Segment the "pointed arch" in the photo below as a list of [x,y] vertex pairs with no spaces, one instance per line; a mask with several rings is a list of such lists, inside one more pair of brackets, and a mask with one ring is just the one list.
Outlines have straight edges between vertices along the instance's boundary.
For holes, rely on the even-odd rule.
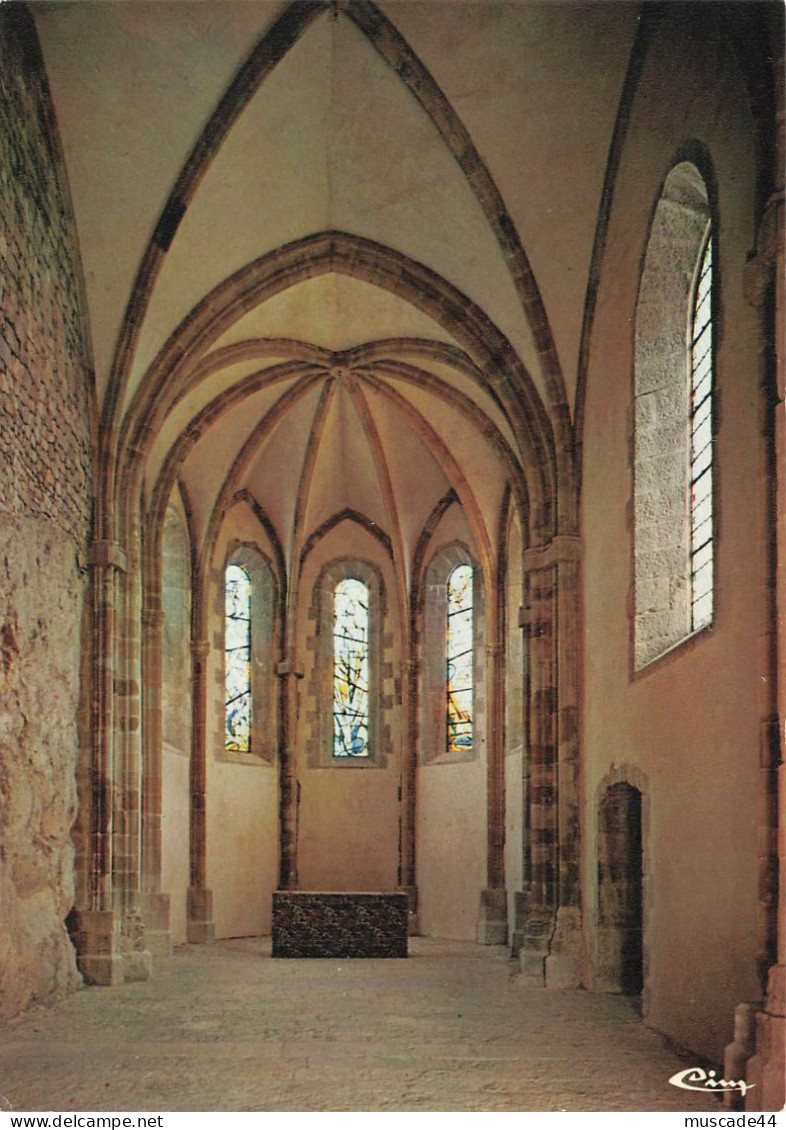
[[323,538],[333,529],[345,521],[353,522],[370,534],[383,546],[387,555],[392,559],[393,555],[392,543],[389,535],[374,522],[365,515],[351,508],[346,508],[333,515],[320,525],[309,537],[304,545],[300,555],[299,567],[301,574],[306,559],[318,543]]
[[[518,414],[519,430],[526,436],[529,420],[541,416],[540,429],[553,433],[546,461],[552,463],[554,500],[546,510],[554,509],[559,496],[559,513],[547,515],[573,528],[575,513],[572,497],[573,469],[573,434],[562,375],[542,299],[526,255],[504,201],[469,134],[444,93],[396,28],[371,0],[348,0],[340,7],[398,76],[431,120],[471,188],[496,239],[515,286],[536,345],[547,386],[547,404],[545,408],[534,389],[515,389],[526,400],[526,411]],[[137,272],[116,344],[103,411],[100,442],[101,484],[107,495],[99,507],[99,536],[110,536],[113,519],[114,482],[122,475],[122,440],[119,445],[123,399],[149,301],[169,247],[207,169],[241,113],[272,71],[321,14],[337,8],[326,0],[302,0],[289,6],[261,39],[237,73],[189,155],[162,210]],[[501,353],[492,349],[487,369],[520,370],[512,383],[532,384],[507,341]],[[432,293],[424,279],[421,298]],[[460,326],[467,311],[451,321]]]
[[533,537],[543,539],[556,532],[560,503],[558,460],[553,429],[535,384],[505,336],[475,303],[428,267],[385,245],[341,231],[324,231],[295,241],[259,257],[224,280],[189,313],[159,352],[144,378],[122,428],[118,472],[127,482],[126,462],[135,450],[137,438],[144,442],[153,405],[170,383],[181,384],[193,365],[222,333],[250,309],[299,282],[332,272],[359,278],[416,306],[457,339],[476,365],[484,386],[500,401],[518,439],[533,498],[540,502],[533,510]]

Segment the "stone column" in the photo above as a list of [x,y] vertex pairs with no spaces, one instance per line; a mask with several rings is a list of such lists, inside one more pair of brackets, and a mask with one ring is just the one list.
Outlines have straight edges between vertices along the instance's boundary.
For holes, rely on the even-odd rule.
[[116,572],[126,570],[126,557],[120,546],[111,541],[100,541],[93,544],[90,551],[92,648],[90,729],[92,746],[90,775],[92,788],[92,802],[89,817],[88,885],[89,901],[87,906],[77,908],[73,931],[80,971],[88,984],[107,985],[122,983],[124,979],[122,958],[120,952],[120,923],[113,906],[112,875],[112,846],[114,775],[114,702],[115,588]]
[[189,942],[196,943],[212,940],[215,935],[213,916],[212,892],[206,885],[206,807],[207,707],[207,660],[210,648],[208,640],[194,640],[192,644],[192,735],[190,777],[191,802],[190,807],[190,883],[187,895],[187,937]]
[[279,702],[280,706],[279,751],[280,795],[280,868],[279,889],[284,890],[297,890],[299,886],[297,852],[299,798],[299,784],[297,776],[297,761],[295,745],[299,710],[299,681],[304,677],[295,660],[287,659],[281,661],[277,666],[276,672],[280,680]]
[[486,672],[488,715],[487,765],[487,888],[481,892],[481,899],[478,930],[478,943],[488,945],[506,944],[508,939],[507,904],[504,862],[505,830],[505,657],[503,644],[496,642],[486,646]]
[[416,883],[416,824],[417,802],[417,769],[419,730],[419,688],[420,666],[416,658],[411,658],[404,666],[404,694],[405,716],[402,720],[402,728],[405,738],[402,754],[400,797],[400,819],[401,835],[399,869],[399,889],[408,895],[408,928],[410,935],[417,935],[419,931],[418,910],[418,895]]
[[[87,905],[76,908],[72,930],[80,970],[88,984],[113,985],[151,975],[151,956],[144,946],[144,932],[138,910],[138,859],[133,842],[138,831],[134,810],[137,778],[126,740],[134,725],[134,707],[127,709],[134,690],[134,680],[122,677],[128,675],[121,645],[128,644],[119,629],[119,618],[123,612],[123,583],[127,575],[127,559],[124,550],[113,540],[98,540],[90,549],[92,634],[91,707],[90,713],[92,806],[89,815],[89,833]],[[118,710],[118,699],[125,705]]]
[[[152,956],[147,948],[141,908],[141,850],[142,756],[140,736],[141,680],[140,628],[141,616],[139,561],[128,551],[128,570],[116,578],[118,593],[117,607],[123,611],[118,625],[116,653],[118,657],[114,683],[115,701],[115,776],[113,838],[113,882],[115,905],[122,913],[122,936],[125,981],[144,980],[152,974]],[[136,547],[139,543],[138,532],[133,531],[130,544]]]
[[525,889],[517,894],[514,948],[519,954],[522,972],[536,982],[558,988],[579,985],[581,972],[582,934],[578,872],[579,849],[578,642],[578,538],[560,535],[544,547],[525,550],[524,557],[526,604],[519,617],[529,646],[529,692],[525,778],[525,820],[528,843],[525,848]]
[[[522,767],[522,827],[521,831],[522,871],[523,889],[514,893],[514,916],[510,931],[510,946],[512,958],[520,957],[525,941],[529,887],[532,874],[530,781],[531,687],[528,665],[529,657],[526,664],[527,674],[522,691],[524,699],[522,723],[522,740],[524,748]],[[523,604],[518,611],[518,625],[523,637],[523,647],[529,656],[529,645],[531,609]],[[541,979],[536,969],[529,971],[535,973],[537,979]]]
[[554,593],[557,573],[552,565],[545,564],[535,567],[531,554],[525,553],[525,590],[527,603],[522,611],[522,623],[529,650],[530,692],[525,791],[529,821],[529,839],[524,897],[517,900],[517,912],[523,912],[523,920],[515,923],[521,939],[520,958],[522,973],[542,984],[545,978],[545,964],[556,922],[557,898],[558,823],[557,818],[558,783],[557,776],[556,629],[554,622]]
[[162,682],[162,641],[163,615],[159,598],[156,604],[151,601],[142,611],[142,666],[143,688],[142,749],[143,776],[142,787],[142,860],[141,873],[142,891],[141,906],[146,928],[147,948],[156,956],[170,956],[172,951],[169,895],[161,892],[162,842],[162,721],[161,704]]
[[581,628],[579,616],[579,538],[560,535],[553,544],[557,559],[556,615],[558,628],[557,649],[557,759],[559,868],[558,873],[558,906],[555,930],[546,964],[546,982],[549,987],[577,987],[581,981],[583,945],[579,867],[580,824],[579,757],[579,657],[581,645]]
[[[768,580],[768,633],[763,643],[769,677],[762,681],[762,719],[760,749],[760,900],[759,904],[760,970],[764,1003],[743,1002],[735,1012],[735,1041],[726,1048],[724,1073],[749,1083],[743,1106],[749,1111],[780,1111],[786,1102],[786,933],[782,916],[786,900],[786,829],[783,816],[784,776],[783,747],[786,724],[786,590],[786,365],[783,345],[786,310],[784,279],[784,192],[781,186],[767,201],[760,221],[755,250],[747,265],[745,281],[748,302],[761,311],[763,340],[774,342],[769,370],[765,373],[763,435],[767,447],[762,476],[762,495],[767,499],[766,527],[775,514],[774,549]],[[783,98],[780,85],[776,135],[781,142],[776,168],[783,169],[782,143],[784,123]],[[782,44],[778,44],[779,65],[774,68],[782,85]]]

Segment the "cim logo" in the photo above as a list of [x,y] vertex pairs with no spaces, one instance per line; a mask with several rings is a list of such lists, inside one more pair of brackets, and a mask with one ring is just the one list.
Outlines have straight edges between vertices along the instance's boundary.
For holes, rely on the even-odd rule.
[[677,1073],[669,1078],[669,1083],[681,1089],[704,1092],[711,1091],[716,1092],[723,1092],[738,1091],[743,1096],[756,1085],[749,1084],[743,1080],[736,1080],[717,1079],[717,1072],[712,1069],[706,1071],[699,1067],[693,1067]]

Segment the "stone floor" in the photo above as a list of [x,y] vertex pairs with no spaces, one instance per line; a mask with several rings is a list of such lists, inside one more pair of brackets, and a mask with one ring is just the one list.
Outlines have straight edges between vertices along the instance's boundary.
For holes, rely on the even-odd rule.
[[179,949],[171,960],[159,962],[154,980],[113,989],[86,989],[53,1006],[35,1008],[8,1026],[0,1050],[0,1110],[161,1112],[170,1111],[719,1111],[715,1098],[676,1089],[667,1080],[685,1064],[639,1020],[634,1002],[625,998],[528,987],[510,970],[505,949],[412,938],[409,960],[272,960],[269,939],[245,939]]

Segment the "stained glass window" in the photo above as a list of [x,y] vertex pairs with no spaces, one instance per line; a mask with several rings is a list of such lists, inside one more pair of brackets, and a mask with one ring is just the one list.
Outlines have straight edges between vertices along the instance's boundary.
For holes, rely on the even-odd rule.
[[362,581],[348,578],[338,582],[334,591],[333,651],[334,656],[333,733],[333,757],[369,757],[369,589]]
[[251,747],[251,680],[250,676],[251,636],[251,583],[248,573],[241,566],[230,564],[225,572],[225,750],[236,752],[249,752]]
[[712,301],[712,261],[711,238],[708,238],[701,259],[694,299],[690,353],[691,359],[691,440],[690,457],[691,479],[690,485],[691,525],[691,627],[695,631],[711,622],[713,610],[713,494],[712,490],[713,468],[712,404],[713,366]]
[[446,679],[446,712],[447,752],[455,752],[471,749],[473,745],[473,685],[474,681],[473,612],[473,567],[463,563],[452,570],[447,583],[447,620],[446,643],[447,664]]

